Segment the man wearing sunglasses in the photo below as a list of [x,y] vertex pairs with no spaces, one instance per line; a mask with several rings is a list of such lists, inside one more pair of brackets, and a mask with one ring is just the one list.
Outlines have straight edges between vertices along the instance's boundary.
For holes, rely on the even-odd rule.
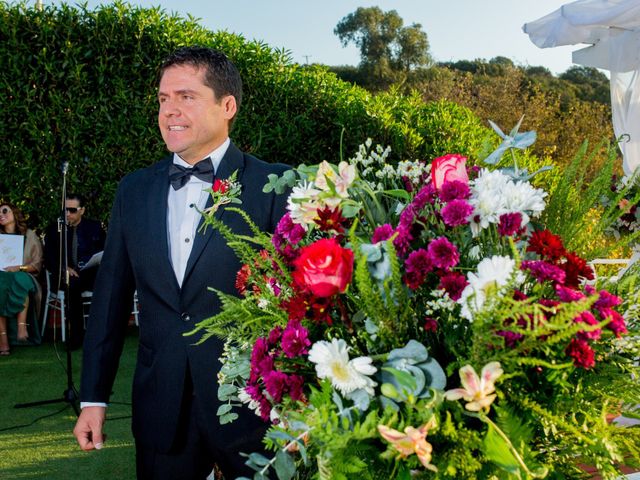
[[[105,232],[99,222],[85,217],[85,201],[81,195],[71,193],[66,196],[65,205],[65,219],[67,226],[67,260],[69,279],[69,321],[70,325],[69,346],[72,350],[78,348],[82,345],[84,334],[81,293],[85,291],[92,291],[97,271],[97,266],[84,268],[93,255],[103,250],[105,241]],[[66,276],[61,274],[63,271],[61,265],[64,258],[60,245],[60,220],[49,226],[45,236],[45,267],[51,274],[51,289],[63,288]]]

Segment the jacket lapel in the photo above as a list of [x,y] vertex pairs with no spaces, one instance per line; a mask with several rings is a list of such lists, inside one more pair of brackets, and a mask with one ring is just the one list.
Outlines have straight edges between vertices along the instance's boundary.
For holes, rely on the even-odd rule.
[[[229,178],[235,171],[238,171],[236,181],[241,182],[242,175],[244,168],[244,157],[242,152],[231,142],[217,169],[215,178],[222,180]],[[206,246],[214,235],[218,234],[213,228],[209,227],[203,233],[201,230],[205,220],[201,217],[192,250],[188,260],[183,283],[183,288],[190,274]],[[224,212],[225,208],[223,205],[215,214],[215,218],[220,219]],[[211,195],[207,201],[206,208],[210,207],[213,203]]]
[[149,190],[149,194],[147,198],[148,202],[146,211],[149,212],[150,219],[149,226],[153,234],[149,235],[150,239],[150,251],[158,252],[158,259],[157,266],[160,270],[157,279],[167,279],[170,287],[177,292],[180,289],[171,264],[168,242],[167,219],[169,177],[169,168],[172,162],[172,156],[168,156],[156,165]]

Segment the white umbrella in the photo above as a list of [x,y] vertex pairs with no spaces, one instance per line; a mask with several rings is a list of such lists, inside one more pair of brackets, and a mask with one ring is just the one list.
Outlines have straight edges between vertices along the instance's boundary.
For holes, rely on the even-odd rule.
[[640,0],[580,0],[564,5],[559,9],[539,19],[524,25],[523,29],[530,37],[533,43],[542,48],[585,43],[592,45],[572,53],[573,63],[610,70],[612,119],[615,136],[624,140],[619,144],[623,154],[623,171],[629,176],[640,164]]

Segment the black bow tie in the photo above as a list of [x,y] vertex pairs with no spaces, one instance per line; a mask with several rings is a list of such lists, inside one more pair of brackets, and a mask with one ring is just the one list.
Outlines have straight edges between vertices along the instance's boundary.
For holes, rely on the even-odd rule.
[[176,164],[172,164],[169,171],[169,177],[171,185],[175,191],[183,187],[189,180],[192,175],[193,175],[202,180],[209,183],[213,183],[214,177],[214,172],[212,162],[210,158],[206,158],[196,164],[191,168],[184,167]]

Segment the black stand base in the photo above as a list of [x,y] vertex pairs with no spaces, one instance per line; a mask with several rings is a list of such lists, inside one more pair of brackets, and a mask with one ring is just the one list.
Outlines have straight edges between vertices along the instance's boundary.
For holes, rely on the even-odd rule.
[[64,402],[70,404],[78,417],[80,412],[78,402],[78,396],[75,389],[66,389],[63,393],[61,398],[38,401],[34,402],[24,403],[14,405],[14,408],[18,409],[22,408],[26,408],[44,405]]
[[66,347],[67,363],[67,388],[63,393],[61,398],[51,399],[25,403],[18,404],[14,405],[14,408],[27,408],[31,407],[64,402],[70,404],[76,415],[79,416],[80,412],[79,403],[79,399],[77,391],[73,383],[72,371],[71,352],[67,343]]

